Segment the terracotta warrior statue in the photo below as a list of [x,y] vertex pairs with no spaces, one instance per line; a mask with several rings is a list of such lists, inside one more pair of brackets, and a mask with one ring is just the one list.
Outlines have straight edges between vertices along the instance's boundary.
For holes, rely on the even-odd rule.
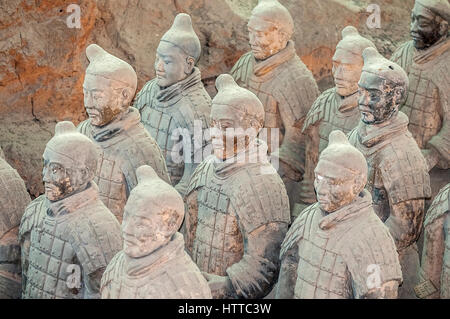
[[183,235],[177,232],[182,223],[184,215],[184,203],[182,197],[172,186],[161,180],[151,166],[142,166],[137,169],[138,184],[132,191],[125,207],[122,229],[124,248],[112,260],[103,275],[101,287],[102,299],[171,299],[212,298],[210,289],[207,282],[196,265],[185,251]]
[[337,45],[335,53],[332,60],[333,64],[332,72],[334,77],[335,87],[327,90],[320,95],[314,103],[308,113],[302,130],[307,133],[306,144],[306,154],[305,173],[302,180],[299,185],[300,207],[295,210],[294,215],[300,213],[305,206],[314,202],[316,198],[313,185],[314,179],[314,170],[317,164],[318,156],[328,144],[328,137],[331,131],[338,130],[348,133],[359,123],[361,115],[358,108],[358,82],[360,78],[363,65],[362,51],[366,48],[375,46],[371,41],[361,36],[355,27],[351,26],[346,26],[342,32],[342,39]]
[[137,96],[134,105],[139,111],[141,115],[141,121],[152,137],[156,140],[164,155],[172,183],[179,192],[183,195],[188,185],[191,176],[196,167],[203,159],[203,150],[206,145],[206,140],[202,136],[202,132],[209,127],[209,120],[211,100],[202,83],[200,70],[195,66],[200,57],[201,51],[200,41],[193,29],[190,16],[184,13],[179,13],[175,18],[172,26],[163,36],[157,49],[155,65],[156,78],[146,83]]
[[405,103],[399,109],[408,116],[409,120],[408,128],[421,149],[430,170],[431,183],[434,196],[450,179],[450,39],[449,35],[450,11],[450,2],[446,0],[416,0],[411,17],[411,34],[412,40],[400,46],[391,59],[402,67],[407,73],[409,77],[409,85],[408,96]]
[[20,221],[25,209],[31,200],[23,181],[17,171],[8,164],[4,158],[0,147],[0,299],[15,299],[20,298],[21,292],[21,279],[20,275],[21,271],[20,260],[20,246],[18,240],[18,233]]
[[94,141],[101,149],[99,161],[94,180],[99,187],[101,199],[120,222],[122,221],[123,209],[129,193],[137,183],[135,171],[141,165],[151,165],[161,178],[169,182],[170,180],[164,158],[160,149],[155,141],[140,122],[140,116],[138,110],[129,106],[136,90],[137,76],[133,68],[126,62],[110,54],[94,43],[86,48],[86,55],[90,62],[87,68],[83,86],[85,107],[89,118],[78,126],[78,130]]
[[[251,51],[243,55],[232,69],[231,74],[239,85],[252,91],[263,104],[265,112],[265,130],[270,153],[279,160],[279,172],[286,186],[290,201],[291,209],[298,200],[297,182],[301,180],[305,167],[305,136],[301,131],[306,115],[312,104],[319,94],[318,87],[311,73],[296,54],[294,42],[290,40],[294,29],[293,19],[287,9],[276,0],[259,0],[258,4],[253,10],[248,23],[248,27]],[[277,133],[279,137],[279,145],[272,145],[272,138],[275,142]]]
[[43,156],[44,161],[43,176],[45,187],[45,194],[36,199],[27,207],[20,224],[19,237],[22,253],[22,297],[36,299],[81,299],[100,298],[100,283],[103,272],[112,258],[122,247],[122,240],[118,221],[100,199],[97,184],[93,181],[95,174],[99,155],[97,146],[87,137],[77,132],[75,126],[68,121],[57,123],[54,137],[47,143]]
[[416,293],[419,298],[433,298],[450,299],[450,183],[443,188],[435,198],[427,213],[424,224],[424,248],[422,254],[421,266],[418,285],[415,287]]
[[315,172],[314,184],[318,202],[308,207],[295,219],[282,244],[280,253],[281,267],[276,292],[276,298],[321,299],[397,298],[398,287],[402,280],[402,274],[395,243],[387,228],[374,212],[371,193],[364,189],[367,182],[368,167],[365,158],[355,147],[351,146],[343,132],[335,130],[329,134],[329,144],[321,153]]
[[367,188],[373,199],[375,211],[389,229],[396,243],[403,274],[404,282],[399,291],[399,298],[414,298],[413,287],[417,281],[416,276],[419,265],[419,257],[416,242],[421,231],[424,215],[424,200],[431,195],[430,184],[426,161],[408,129],[408,118],[404,113],[397,110],[406,98],[408,87],[408,78],[405,72],[399,65],[384,58],[373,48],[368,48],[363,51],[364,65],[359,84],[359,107],[362,117],[358,126],[349,133],[349,140],[367,159],[369,170]]
[[199,165],[193,175],[186,196],[186,213],[185,224],[186,248],[208,281],[213,298],[261,298],[268,294],[276,280],[278,272],[278,257],[280,245],[285,235],[290,221],[289,202],[285,187],[280,177],[267,158],[267,145],[256,137],[264,124],[264,107],[254,94],[247,90],[238,86],[230,75],[224,74],[217,77],[216,84],[218,92],[212,102],[211,118],[212,132],[212,144],[214,153]]

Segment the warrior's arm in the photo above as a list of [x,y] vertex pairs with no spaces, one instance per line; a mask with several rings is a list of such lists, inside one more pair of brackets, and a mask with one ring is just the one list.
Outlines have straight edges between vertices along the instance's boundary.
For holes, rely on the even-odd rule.
[[411,200],[407,200],[396,204],[390,205],[390,215],[386,221],[385,224],[389,229],[398,250],[402,250],[417,241],[421,230],[424,216],[424,199],[415,199]]
[[21,255],[21,264],[22,270],[21,268],[22,276],[22,293],[26,292],[25,291],[27,279],[27,274],[29,263],[30,238],[30,232],[23,234],[20,239]]
[[196,234],[197,224],[198,210],[197,191],[190,192],[185,198],[185,216],[180,232],[183,234],[185,242],[186,251],[190,254],[192,253],[194,239]]
[[318,162],[319,150],[319,125],[310,125],[306,131],[305,165],[305,172],[299,186],[300,190],[300,199],[303,203],[307,204],[311,204],[317,201],[316,200],[314,189],[314,170]]
[[426,226],[424,232],[424,247],[422,252],[421,267],[419,273],[419,280],[418,284],[422,284],[425,282],[430,281],[436,290],[434,293],[427,295],[419,296],[423,298],[435,299],[440,297],[440,288],[441,284],[440,282],[443,264],[443,260],[445,247],[444,230],[444,224],[445,216],[442,216]]
[[450,94],[447,92],[440,92],[441,115],[442,119],[442,126],[439,132],[434,136],[430,140],[423,151],[424,155],[427,160],[430,170],[436,165],[442,169],[450,169]]
[[234,291],[239,297],[250,298],[262,298],[272,286],[276,280],[279,258],[280,245],[287,230],[287,223],[277,222],[273,222],[263,225],[255,229],[248,233],[244,231],[245,244],[243,257],[238,263],[234,264],[227,269],[227,274],[230,279]]
[[103,267],[85,276],[85,285],[86,289],[84,295],[84,299],[100,299],[101,297],[100,291],[101,283],[102,276],[104,272],[106,267]]
[[276,292],[275,299],[294,299],[294,291],[297,279],[298,257],[298,246],[299,245],[295,244],[285,253],[281,260],[280,271],[277,284],[276,285]]

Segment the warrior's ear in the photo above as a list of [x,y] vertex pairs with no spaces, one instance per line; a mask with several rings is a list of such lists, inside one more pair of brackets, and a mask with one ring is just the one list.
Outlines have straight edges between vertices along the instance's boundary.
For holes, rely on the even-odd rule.
[[448,21],[447,21],[443,19],[442,19],[441,23],[440,21],[439,34],[442,36],[446,35],[448,33],[449,29],[448,25]]
[[195,66],[195,59],[193,57],[189,56],[187,56],[186,59],[185,69],[184,71],[187,75],[191,74],[193,69]]

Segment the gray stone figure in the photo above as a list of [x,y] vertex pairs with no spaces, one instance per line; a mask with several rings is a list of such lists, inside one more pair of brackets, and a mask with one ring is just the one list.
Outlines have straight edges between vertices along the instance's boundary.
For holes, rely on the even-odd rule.
[[261,298],[268,294],[276,280],[278,272],[278,256],[281,243],[285,235],[290,221],[288,199],[285,187],[280,177],[267,158],[267,145],[256,138],[264,123],[264,107],[254,94],[247,90],[238,86],[230,75],[223,74],[216,79],[218,93],[213,100],[211,113],[212,133],[212,144],[214,153],[198,166],[192,177],[186,196],[186,207],[185,230],[186,248],[208,281],[213,298]]
[[142,166],[137,169],[138,184],[132,191],[125,207],[124,218],[122,226],[122,233],[124,241],[124,248],[112,260],[103,275],[101,289],[102,299],[163,299],[212,298],[210,289],[207,282],[196,265],[186,252],[183,236],[177,232],[182,223],[184,215],[184,205],[182,197],[173,187],[160,179],[152,168],[148,166]]
[[424,248],[422,254],[421,265],[418,284],[415,288],[416,293],[419,298],[436,299],[434,298],[450,299],[450,182],[441,190],[435,198],[427,213],[424,224]]
[[155,65],[156,78],[148,81],[137,95],[134,105],[139,111],[141,115],[141,121],[152,137],[156,140],[164,155],[172,183],[179,192],[183,195],[188,185],[191,176],[196,167],[203,159],[203,153],[208,141],[202,136],[203,130],[209,129],[209,120],[211,100],[202,83],[200,70],[195,66],[201,56],[201,47],[199,39],[193,29],[190,16],[184,13],[179,13],[175,18],[172,26],[163,36],[157,49]]
[[21,297],[21,284],[20,245],[18,239],[19,224],[25,209],[31,200],[24,183],[17,171],[8,164],[4,158],[2,149],[0,147],[0,299],[16,299]]
[[366,188],[372,195],[375,211],[389,229],[395,241],[399,255],[404,281],[399,290],[399,298],[415,298],[414,287],[417,281],[417,273],[419,265],[419,256],[416,242],[421,232],[424,216],[424,202],[431,194],[430,181],[426,162],[416,142],[408,130],[408,117],[397,108],[405,101],[408,88],[408,78],[404,70],[397,64],[384,58],[374,48],[368,48],[363,51],[364,63],[363,71],[359,83],[359,106],[362,116],[361,120],[357,127],[349,133],[349,141],[366,157],[369,169],[368,182]]
[[357,149],[350,145],[342,131],[333,131],[329,136],[329,143],[320,156],[315,172],[315,186],[318,202],[308,207],[296,218],[288,232],[281,248],[281,266],[276,293],[276,298],[325,299],[396,298],[398,287],[402,280],[402,275],[395,244],[389,230],[374,212],[370,193],[365,188],[368,170],[365,158]]
[[98,156],[98,148],[89,138],[77,132],[75,126],[70,122],[59,122],[55,129],[55,136],[47,143],[43,156],[44,161],[43,176],[45,187],[45,194],[36,199],[27,207],[20,224],[19,235],[22,257],[22,297],[28,299],[83,299],[100,298],[100,281],[106,267],[115,254],[122,249],[120,226],[117,220],[100,199],[97,185],[93,180],[96,172]]
[[340,130],[347,133],[351,130],[359,123],[361,115],[358,108],[358,82],[360,78],[364,62],[361,54],[366,47],[376,47],[370,40],[361,36],[355,27],[351,26],[346,26],[342,32],[342,40],[337,44],[335,53],[333,57],[333,67],[332,71],[335,83],[335,87],[327,90],[320,95],[312,106],[307,115],[303,129],[307,136],[306,141],[306,149],[305,172],[303,179],[300,183],[298,191],[300,198],[299,208],[296,208],[294,214],[295,216],[303,210],[306,206],[315,202],[316,198],[314,191],[314,170],[317,164],[318,156],[328,144],[328,137],[332,130]]
[[[255,94],[264,106],[265,114],[265,128],[267,132],[267,141],[269,148],[269,153],[279,158],[279,172],[285,184],[289,197],[291,209],[298,200],[298,193],[297,186],[305,170],[305,135],[301,131],[306,115],[319,94],[318,87],[311,73],[296,53],[294,42],[290,40],[293,33],[294,23],[289,11],[276,0],[259,0],[257,5],[253,10],[248,23],[248,27],[251,50],[240,58],[230,72],[233,77],[240,86],[246,88]],[[272,145],[272,139],[275,133],[279,135],[279,145]]]
[[410,31],[412,40],[401,45],[390,59],[399,64],[407,73],[409,78],[409,85],[408,96],[405,102],[399,109],[409,117],[408,128],[418,145],[427,161],[431,179],[432,195],[435,196],[439,191],[450,179],[450,39],[449,35],[450,11],[450,2],[446,0],[416,0],[411,16],[411,27]]
[[158,175],[166,181],[170,181],[163,155],[158,145],[140,122],[140,116],[137,109],[129,107],[136,90],[137,77],[133,68],[126,62],[110,54],[94,43],[86,48],[86,55],[90,62],[87,68],[83,86],[85,108],[90,118],[79,124],[78,130],[96,143],[101,149],[99,161],[94,181],[99,187],[101,199],[118,220],[122,222],[123,209],[129,193],[137,183],[135,171],[140,165],[149,165],[154,168]]

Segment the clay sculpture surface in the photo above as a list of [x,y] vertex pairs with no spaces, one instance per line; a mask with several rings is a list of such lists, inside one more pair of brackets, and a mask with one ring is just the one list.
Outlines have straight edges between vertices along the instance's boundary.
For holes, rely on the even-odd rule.
[[19,298],[21,294],[21,283],[20,246],[18,240],[18,233],[20,221],[27,206],[31,200],[23,181],[15,169],[8,164],[5,159],[1,156],[3,152],[0,147],[0,244],[0,299]]
[[94,181],[99,187],[101,199],[121,223],[125,203],[128,195],[137,183],[135,171],[140,165],[149,165],[154,168],[158,175],[166,181],[170,181],[164,158],[160,149],[156,142],[149,134],[140,121],[140,115],[137,109],[129,107],[136,90],[137,78],[134,69],[126,62],[110,54],[96,44],[90,44],[85,51],[90,63],[87,68],[83,86],[85,108],[90,118],[79,124],[78,130],[96,143],[101,148],[99,161]]
[[207,279],[214,298],[261,298],[268,294],[276,280],[278,272],[278,256],[281,243],[286,233],[289,222],[289,203],[285,187],[280,177],[267,158],[267,145],[256,137],[264,124],[264,108],[254,93],[238,86],[230,75],[223,74],[216,79],[218,93],[212,101],[211,119],[212,127],[212,142],[214,153],[198,166],[192,177],[186,196],[186,209],[185,228],[186,248]]
[[281,266],[276,293],[277,298],[321,299],[380,298],[396,298],[398,286],[403,278],[394,241],[387,228],[374,212],[371,195],[365,188],[368,170],[365,158],[357,149],[350,145],[345,135],[340,131],[332,131],[329,137],[329,144],[321,154],[316,168],[314,185],[317,193],[317,202],[303,210],[293,223],[283,242],[280,255]]
[[415,289],[417,296],[421,298],[435,298],[450,299],[450,184],[447,184],[438,194],[435,198],[427,213],[424,224],[424,248],[422,253],[421,268],[419,274],[419,281]]
[[186,252],[183,236],[177,232],[183,220],[184,214],[184,205],[182,197],[172,186],[161,180],[150,166],[142,166],[137,169],[138,185],[132,190],[126,205],[122,227],[124,246],[123,250],[116,255],[108,266],[102,278],[101,292],[102,298],[123,299],[164,299],[175,298],[179,299],[196,298],[211,298],[211,292],[207,282],[196,265]]
[[333,57],[333,74],[335,87],[327,90],[320,95],[314,103],[308,113],[302,130],[307,133],[306,144],[306,152],[305,173],[299,187],[299,194],[301,202],[301,208],[296,210],[295,215],[300,212],[305,205],[315,202],[316,198],[314,191],[314,170],[317,164],[319,155],[328,144],[328,137],[332,130],[340,130],[347,133],[351,130],[359,123],[361,115],[358,108],[358,82],[360,78],[364,62],[362,56],[363,50],[368,47],[376,47],[371,41],[361,36],[355,27],[351,26],[346,26],[342,32],[342,40],[337,44],[335,53]]
[[57,123],[55,130],[55,135],[47,144],[43,156],[44,161],[43,178],[46,192],[35,200],[27,207],[20,224],[19,235],[22,257],[22,297],[36,299],[81,299],[100,298],[99,288],[102,275],[109,262],[122,246],[120,226],[117,220],[100,199],[98,188],[93,180],[96,172],[98,156],[98,148],[89,138],[77,132],[75,126],[69,121]]
[[305,169],[305,136],[301,131],[306,115],[314,101],[319,96],[319,91],[312,74],[297,55],[291,38],[294,26],[292,18],[288,10],[276,0],[260,0],[253,10],[248,23],[248,27],[251,51],[245,54],[239,59],[230,72],[239,85],[253,92],[263,104],[265,113],[265,128],[262,138],[267,141],[270,153],[279,159],[279,172],[287,188],[291,209],[298,200],[298,183],[301,179]]
[[373,48],[368,48],[363,51],[364,63],[363,71],[359,83],[359,106],[362,116],[361,120],[357,127],[349,133],[349,141],[366,157],[369,169],[367,189],[372,195],[375,211],[389,229],[396,243],[404,280],[403,284],[399,289],[399,298],[415,298],[413,287],[417,281],[417,273],[419,265],[419,257],[416,242],[421,232],[424,216],[424,202],[431,194],[430,181],[426,162],[417,144],[408,129],[408,117],[398,109],[406,99],[408,87],[408,78],[404,70],[397,64],[384,58]]
[[448,24],[450,23],[450,2],[446,0],[416,0],[411,15],[411,27],[410,32],[413,39],[401,45],[390,59],[399,64],[407,73],[409,78],[409,85],[408,96],[405,102],[399,109],[409,117],[408,128],[419,146],[427,162],[430,174],[433,196],[450,180],[450,41]]
[[141,121],[152,137],[156,140],[164,155],[172,183],[179,192],[183,195],[188,185],[191,176],[196,167],[203,159],[203,151],[207,144],[207,139],[202,136],[203,130],[208,130],[211,100],[202,83],[200,71],[196,66],[201,54],[201,47],[199,39],[193,29],[190,16],[184,13],[180,13],[175,18],[172,26],[163,36],[157,49],[155,65],[156,78],[146,83],[135,99],[134,107],[138,109],[141,115]]

